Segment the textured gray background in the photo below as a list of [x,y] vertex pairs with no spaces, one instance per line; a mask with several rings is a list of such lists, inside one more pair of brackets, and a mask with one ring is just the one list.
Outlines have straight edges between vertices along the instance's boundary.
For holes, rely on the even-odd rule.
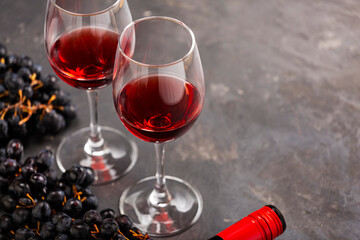
[[[206,80],[206,97],[204,109],[197,123],[190,132],[167,147],[167,173],[185,179],[199,188],[204,199],[204,211],[199,221],[188,231],[167,239],[176,240],[206,239],[234,222],[266,204],[275,204],[283,212],[288,224],[288,229],[279,239],[360,239],[360,134],[358,130],[360,124],[360,2],[355,0],[155,0],[128,0],[134,18],[151,15],[168,15],[182,20],[194,30],[201,54]],[[43,45],[43,27],[45,8],[45,0],[0,0],[0,42],[5,43],[12,52],[29,55],[37,62],[44,66],[44,72],[51,72]],[[108,207],[117,209],[119,195],[124,188],[142,178],[154,174],[153,145],[136,140],[140,150],[136,169],[119,181],[109,185],[93,188],[100,198],[101,208]],[[85,93],[62,84],[62,88],[70,92],[79,109],[78,119],[64,132],[55,137],[46,137],[36,142],[29,142],[26,148],[26,155],[32,155],[45,146],[50,146],[54,151],[62,136],[89,123],[87,99]],[[102,123],[126,131],[117,116],[112,103],[111,86],[100,92],[100,117]]]

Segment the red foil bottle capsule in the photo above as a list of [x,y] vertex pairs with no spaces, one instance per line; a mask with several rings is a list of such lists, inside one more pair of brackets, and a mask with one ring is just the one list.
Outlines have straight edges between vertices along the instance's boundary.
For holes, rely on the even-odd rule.
[[279,209],[272,205],[267,205],[262,208],[250,214],[246,217],[222,231],[215,236],[208,240],[273,240],[284,232],[286,228],[286,224],[285,219],[279,210]]

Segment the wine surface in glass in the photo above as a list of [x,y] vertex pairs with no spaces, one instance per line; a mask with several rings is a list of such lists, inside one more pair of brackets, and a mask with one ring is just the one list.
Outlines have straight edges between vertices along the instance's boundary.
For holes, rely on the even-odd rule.
[[118,35],[116,32],[106,29],[98,27],[86,27],[73,30],[60,35],[51,48],[50,53],[50,62],[54,70],[60,78],[71,86],[82,89],[96,89],[107,86],[112,80],[113,67],[118,40]]
[[150,75],[128,82],[118,94],[117,98],[117,108],[120,118],[128,130],[133,134],[144,141],[153,142],[165,142],[176,138],[184,134],[191,126],[195,121],[201,112],[202,104],[200,93],[194,85],[179,78],[167,75]]

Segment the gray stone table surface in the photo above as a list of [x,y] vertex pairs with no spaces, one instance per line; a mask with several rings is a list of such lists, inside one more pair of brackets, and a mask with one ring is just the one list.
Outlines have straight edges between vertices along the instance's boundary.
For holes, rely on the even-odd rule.
[[[151,15],[166,15],[181,19],[192,28],[196,36],[203,64],[206,81],[206,99],[202,114],[192,129],[184,136],[168,145],[166,159],[166,172],[186,180],[200,189],[204,200],[204,210],[198,222],[186,232],[166,239],[175,240],[206,239],[255,210],[266,204],[274,204],[283,212],[288,224],[288,229],[279,239],[360,239],[360,134],[358,130],[360,125],[360,2],[355,0],[182,0],[128,0],[134,18]],[[0,0],[0,42],[5,43],[11,52],[28,55],[44,66],[44,72],[52,72],[46,56],[43,44],[43,27],[46,2],[42,0]],[[155,170],[153,145],[135,139],[140,150],[136,169],[116,183],[93,188],[100,198],[100,208],[110,207],[118,210],[118,198],[125,187],[146,176],[153,175]],[[77,119],[62,133],[54,137],[47,136],[27,144],[25,154],[30,156],[47,145],[54,150],[63,136],[89,123],[86,93],[61,83],[62,88],[70,92],[79,109]],[[123,127],[113,106],[110,86],[100,92],[100,117],[102,124],[118,128],[133,138]]]

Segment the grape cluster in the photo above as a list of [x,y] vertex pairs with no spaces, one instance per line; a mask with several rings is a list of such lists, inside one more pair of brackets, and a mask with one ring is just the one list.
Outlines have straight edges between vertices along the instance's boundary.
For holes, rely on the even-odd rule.
[[94,182],[95,174],[91,168],[75,164],[58,178],[56,171],[50,168],[54,160],[53,152],[45,148],[36,155],[23,159],[23,146],[20,140],[11,139],[5,148],[0,148],[0,210],[7,213],[0,215],[0,240],[6,239],[25,240],[66,240],[70,239],[81,240],[91,239],[114,240],[145,240],[150,239],[147,235],[143,235],[140,230],[133,226],[132,221],[125,215],[116,215],[113,209],[105,209],[100,212],[96,210],[98,206],[98,199],[88,187]]
[[71,102],[70,96],[66,91],[61,90],[57,79],[54,75],[42,75],[42,66],[34,63],[32,59],[28,56],[18,56],[14,54],[8,54],[7,49],[4,45],[0,43],[0,142],[5,142],[9,139],[14,138],[22,139],[34,133],[42,134],[46,133],[55,134],[62,130],[76,115],[76,108]]

